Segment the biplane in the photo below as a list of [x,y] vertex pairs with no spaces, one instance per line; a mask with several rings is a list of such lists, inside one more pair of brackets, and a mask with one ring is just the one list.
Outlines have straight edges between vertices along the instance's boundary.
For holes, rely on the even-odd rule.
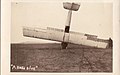
[[48,27],[47,28],[47,29],[36,28],[24,27],[23,28],[23,36],[35,38],[49,40],[61,42],[61,45],[62,49],[66,49],[69,43],[83,45],[94,47],[101,48],[107,48],[112,46],[111,43],[112,45],[112,40],[111,38],[107,39],[101,39],[97,37],[99,36],[87,34],[77,32],[69,31],[70,29],[70,25],[71,21],[72,11],[78,11],[79,7],[80,9],[80,4],[74,3],[64,2],[63,5],[64,8],[68,10],[68,14],[67,19],[65,26],[65,30],[61,29],[54,28]]

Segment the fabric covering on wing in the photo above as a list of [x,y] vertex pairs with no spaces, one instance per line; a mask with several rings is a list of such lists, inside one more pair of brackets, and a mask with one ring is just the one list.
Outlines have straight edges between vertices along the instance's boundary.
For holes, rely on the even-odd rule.
[[36,38],[49,40],[62,42],[63,40],[64,31],[60,29],[53,28],[47,27],[47,29],[35,28],[27,27],[23,27],[23,34],[24,36]]
[[[55,28],[47,27],[47,29],[36,28],[24,27],[23,30],[23,35],[28,37],[32,37],[42,39],[51,40],[56,41],[63,42],[64,30]],[[106,48],[107,47],[109,42],[107,41],[109,40],[105,40],[97,38],[97,36],[93,35],[86,34],[75,32],[70,31],[69,34],[69,39],[66,41],[65,42],[76,44],[84,45],[100,48]]]

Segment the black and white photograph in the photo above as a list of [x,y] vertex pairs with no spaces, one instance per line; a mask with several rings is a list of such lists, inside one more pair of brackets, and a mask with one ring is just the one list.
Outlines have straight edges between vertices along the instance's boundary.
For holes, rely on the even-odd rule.
[[53,73],[89,73],[87,72],[94,73],[112,73],[113,71],[113,39],[113,3],[108,2],[69,2],[65,1],[61,2],[53,2],[48,1],[44,2],[12,2],[11,5],[11,32],[10,55],[10,72],[22,72]]
[[120,38],[119,39],[120,33],[120,0],[48,0],[1,0],[1,51],[0,71],[1,75],[120,75]]

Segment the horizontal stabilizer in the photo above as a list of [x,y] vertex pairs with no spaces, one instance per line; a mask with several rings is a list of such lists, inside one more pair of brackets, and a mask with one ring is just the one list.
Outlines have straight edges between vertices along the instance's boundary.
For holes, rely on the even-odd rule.
[[75,3],[64,2],[63,5],[64,8],[70,10],[78,11],[78,10],[80,6],[79,4]]

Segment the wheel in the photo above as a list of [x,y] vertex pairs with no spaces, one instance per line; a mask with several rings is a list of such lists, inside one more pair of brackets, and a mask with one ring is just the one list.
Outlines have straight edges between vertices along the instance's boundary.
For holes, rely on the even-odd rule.
[[68,45],[68,43],[64,42],[61,43],[62,49],[66,49]]

